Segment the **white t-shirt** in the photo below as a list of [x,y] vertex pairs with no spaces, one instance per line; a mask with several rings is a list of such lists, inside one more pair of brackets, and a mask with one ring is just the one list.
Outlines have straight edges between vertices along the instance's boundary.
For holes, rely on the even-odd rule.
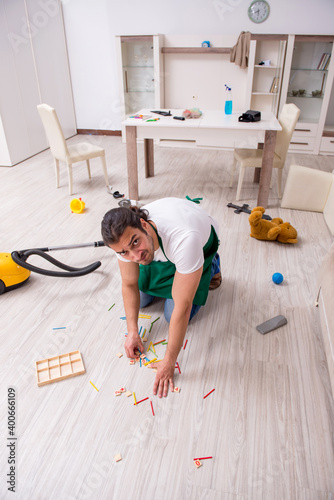
[[[186,199],[173,198],[171,197],[158,200],[141,207],[149,212],[148,219],[154,222],[157,228],[158,233],[162,241],[163,248],[168,260],[174,263],[177,271],[183,274],[188,274],[196,271],[203,265],[204,261],[203,249],[210,236],[212,225],[219,237],[219,229],[217,221],[209,215],[199,206],[195,203]],[[154,253],[154,260],[163,262],[167,260],[160,247]],[[118,254],[116,254],[119,259],[126,262],[130,262]]]

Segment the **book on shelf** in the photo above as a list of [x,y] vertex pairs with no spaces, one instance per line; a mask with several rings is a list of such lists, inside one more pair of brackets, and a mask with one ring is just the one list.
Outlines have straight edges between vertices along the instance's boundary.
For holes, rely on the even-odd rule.
[[328,68],[329,62],[331,56],[330,53],[323,53],[322,57],[321,58],[317,67],[318,70],[325,70]]
[[323,70],[324,70],[329,60],[330,54],[326,53],[325,52],[325,56],[322,62],[320,69]]
[[323,69],[326,70],[328,69],[329,64],[331,55],[329,53],[329,57],[328,57]]
[[276,93],[278,92],[279,82],[279,78],[277,75],[275,78],[274,76],[269,92],[272,93]]
[[321,66],[323,62],[325,55],[325,53],[323,53],[317,67],[318,70],[321,69]]

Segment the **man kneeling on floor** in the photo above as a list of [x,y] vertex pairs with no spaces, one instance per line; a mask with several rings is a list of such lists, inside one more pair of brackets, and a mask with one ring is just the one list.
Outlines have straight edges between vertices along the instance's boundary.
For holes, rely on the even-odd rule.
[[138,358],[138,351],[143,352],[144,348],[138,332],[138,319],[139,309],[148,306],[156,296],[166,298],[164,310],[165,317],[169,324],[168,345],[164,359],[155,365],[157,372],[152,393],[167,397],[168,387],[174,391],[173,377],[177,358],[182,346],[189,321],[205,303],[210,289],[216,288],[221,284],[220,261],[217,251],[219,243],[217,222],[195,203],[186,199],[166,198],[152,202],[141,208],[136,207],[112,209],[105,214],[102,223],[102,236],[105,244],[116,252],[122,279],[122,291],[128,334],[124,346],[128,358]]

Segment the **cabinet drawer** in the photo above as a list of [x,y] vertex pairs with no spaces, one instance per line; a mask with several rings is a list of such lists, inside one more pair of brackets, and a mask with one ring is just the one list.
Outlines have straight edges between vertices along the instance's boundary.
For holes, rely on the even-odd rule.
[[313,137],[303,136],[299,136],[295,137],[293,136],[290,143],[289,150],[290,151],[311,151],[314,149],[315,143],[315,138]]
[[317,124],[311,123],[304,123],[298,122],[296,125],[292,138],[292,140],[297,137],[316,137],[318,126]]
[[329,152],[334,153],[334,137],[322,137],[321,141],[320,150],[322,152]]

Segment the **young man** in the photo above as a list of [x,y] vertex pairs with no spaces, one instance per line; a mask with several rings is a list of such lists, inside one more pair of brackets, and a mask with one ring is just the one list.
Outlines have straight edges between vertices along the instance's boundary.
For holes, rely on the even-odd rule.
[[165,316],[169,324],[168,345],[164,359],[155,365],[157,372],[152,392],[160,397],[167,396],[169,386],[174,389],[173,378],[177,357],[182,346],[189,321],[206,301],[209,289],[217,288],[221,282],[219,256],[217,252],[219,243],[217,222],[195,203],[186,199],[166,198],[151,203],[140,209],[136,207],[112,209],[105,214],[102,223],[102,236],[106,245],[116,252],[122,279],[122,292],[128,332],[124,346],[128,358],[138,357],[138,349],[143,352],[144,348],[138,333],[138,317],[139,309],[151,303],[155,296],[165,298]]

